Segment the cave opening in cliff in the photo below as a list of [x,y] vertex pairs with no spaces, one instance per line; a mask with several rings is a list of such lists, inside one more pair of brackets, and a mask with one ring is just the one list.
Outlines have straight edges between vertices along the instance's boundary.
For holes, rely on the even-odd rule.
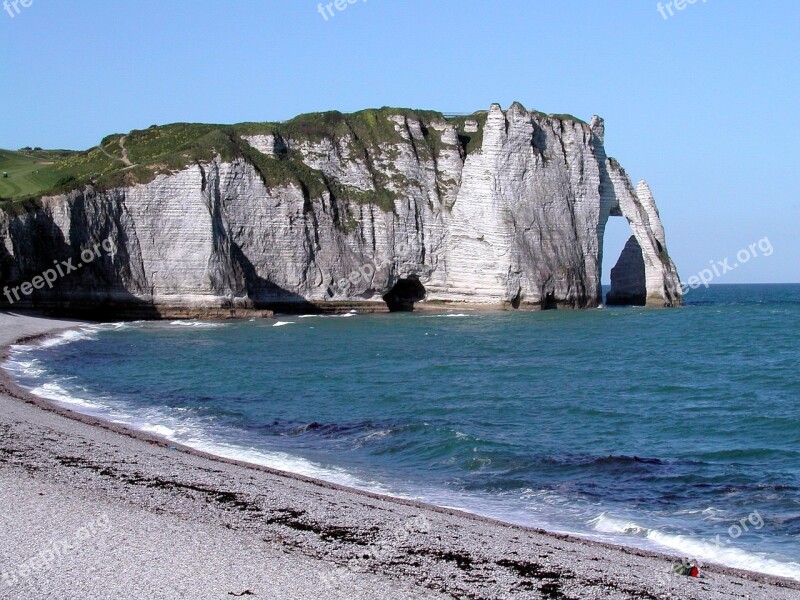
[[522,296],[522,291],[523,290],[519,289],[516,295],[512,298],[511,303],[512,308],[516,310],[520,308],[521,304]]
[[391,312],[406,312],[413,311],[415,303],[423,300],[426,296],[426,289],[415,275],[404,279],[400,279],[383,298]]
[[554,292],[548,292],[545,296],[541,304],[541,310],[555,310],[558,308],[558,304],[556,300]]

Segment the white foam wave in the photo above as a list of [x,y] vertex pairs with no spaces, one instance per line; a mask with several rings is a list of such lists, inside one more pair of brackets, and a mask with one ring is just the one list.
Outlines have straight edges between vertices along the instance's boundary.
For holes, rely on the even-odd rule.
[[273,327],[279,327],[288,325],[295,324],[294,322],[289,322],[279,321],[274,324],[273,323]]
[[724,537],[706,540],[684,535],[674,534],[648,528],[629,520],[613,518],[604,513],[589,522],[595,531],[618,536],[633,536],[651,543],[661,550],[667,549],[691,558],[732,567],[800,580],[800,562],[782,562],[735,546],[735,541]]
[[163,425],[147,423],[141,426],[141,430],[147,432],[151,433],[168,438],[175,436],[176,432],[174,429],[167,427]]
[[12,374],[21,375],[27,377],[39,377],[43,375],[47,372],[37,359],[25,360],[20,356],[21,353],[16,352],[14,348],[8,361],[1,366]]
[[620,519],[611,518],[604,513],[589,522],[592,526],[594,530],[603,533],[631,535],[639,537],[646,537],[649,530],[631,521]]
[[97,335],[97,327],[92,326],[74,330],[69,330],[52,337],[46,338],[38,344],[38,348],[50,348],[78,341],[96,339]]
[[217,428],[208,421],[189,414],[178,414],[173,410],[156,409],[138,413],[134,419],[127,415],[120,422],[140,430],[157,434],[171,441],[224,458],[246,462],[339,484],[384,494],[391,493],[389,489],[377,481],[366,480],[343,468],[320,465],[310,460],[283,452],[256,448],[244,441],[234,440],[240,435],[237,431],[226,428]]
[[116,323],[106,323],[89,325],[76,329],[67,330],[48,337],[34,344],[18,344],[11,347],[12,352],[16,351],[20,351],[24,352],[36,349],[47,349],[83,340],[96,340],[98,332],[103,331],[118,331],[142,324],[144,322],[118,322]]
[[393,434],[392,430],[382,430],[380,431],[372,432],[354,441],[353,446],[355,448],[362,448],[365,444],[388,437]]
[[[47,370],[39,359],[32,357],[31,352],[42,349],[49,349],[83,340],[96,340],[99,331],[117,331],[133,326],[129,323],[121,322],[89,325],[76,329],[67,330],[34,343],[28,344],[18,344],[11,346],[8,359],[1,367],[20,378],[40,379],[47,374]],[[95,406],[90,402],[73,396],[55,383],[47,383],[35,388],[42,391],[45,398],[62,403],[90,406]]]
[[353,310],[347,313],[341,314],[332,314],[328,315],[314,314],[299,315],[298,318],[303,319],[314,318],[318,318],[322,319],[327,318],[348,318],[352,317],[357,316],[358,312]]
[[105,323],[93,325],[88,327],[89,329],[104,330],[121,330],[144,325],[147,322],[143,321],[136,321],[134,322],[123,322]]
[[763,556],[758,555],[730,545],[720,544],[714,540],[698,540],[687,536],[664,533],[652,529],[647,535],[648,539],[664,547],[674,550],[691,557],[732,567],[755,571],[771,575],[785,577],[800,580],[800,563],[792,562],[785,563]]
[[473,316],[476,316],[463,313],[453,313],[455,314],[447,313],[449,314],[444,314],[426,315],[422,318],[461,318]]
[[387,492],[379,483],[365,481],[345,470],[333,467],[324,467],[306,459],[281,452],[270,452],[251,447],[245,447],[223,442],[195,438],[186,440],[174,440],[196,449],[229,459],[246,462],[339,484],[382,493]]
[[40,385],[30,389],[31,393],[59,404],[79,407],[95,411],[99,409],[103,409],[104,405],[97,402],[85,399],[77,396],[65,389],[57,383],[53,382],[45,382]]
[[213,329],[223,327],[227,324],[221,323],[217,323],[201,321],[180,321],[176,321],[170,322],[171,326],[191,328],[204,329]]

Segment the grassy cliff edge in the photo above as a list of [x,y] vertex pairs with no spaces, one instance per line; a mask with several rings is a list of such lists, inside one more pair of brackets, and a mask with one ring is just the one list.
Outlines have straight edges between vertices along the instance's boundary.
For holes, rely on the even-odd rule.
[[[296,151],[288,150],[268,157],[252,147],[242,136],[267,135],[294,142],[349,138],[355,155],[381,154],[387,145],[403,141],[391,117],[402,116],[422,123],[425,139],[418,149],[437,157],[442,144],[440,131],[429,125],[449,123],[457,129],[464,155],[480,150],[487,111],[481,111],[468,115],[447,115],[433,111],[383,107],[346,114],[335,111],[305,114],[284,122],[244,123],[228,125],[177,123],[106,136],[99,145],[84,151],[56,150],[25,148],[16,151],[0,149],[0,208],[12,214],[35,208],[42,197],[82,189],[88,186],[101,190],[148,183],[159,175],[179,171],[193,164],[207,163],[217,156],[226,161],[243,158],[258,170],[267,187],[296,183],[314,197],[326,191],[362,202],[373,202],[384,208],[390,208],[393,200],[391,192],[381,189],[380,181],[376,181],[377,192],[360,198],[357,190],[346,190],[320,172],[306,165]],[[581,121],[569,115],[548,115],[533,113],[539,118]]]

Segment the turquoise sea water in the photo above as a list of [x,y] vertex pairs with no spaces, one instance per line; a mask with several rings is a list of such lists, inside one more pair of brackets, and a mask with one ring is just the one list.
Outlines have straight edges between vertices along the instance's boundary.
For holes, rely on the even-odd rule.
[[627,308],[529,313],[464,311],[339,317],[282,317],[280,327],[273,321],[225,323],[139,323],[96,326],[66,334],[36,347],[17,347],[8,366],[26,388],[79,410],[130,424],[200,448],[372,490],[417,498],[511,521],[800,579],[800,285],[772,286],[720,286],[689,292],[685,308],[670,310]]

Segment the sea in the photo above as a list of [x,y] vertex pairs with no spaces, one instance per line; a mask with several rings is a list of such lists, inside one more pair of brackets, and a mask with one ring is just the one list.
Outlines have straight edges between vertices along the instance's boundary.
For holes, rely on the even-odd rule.
[[506,521],[800,580],[800,285],[719,285],[689,291],[682,309],[604,308],[582,311],[500,312],[460,309],[443,312],[279,316],[279,320],[228,322],[140,322],[91,325],[34,344],[15,346],[5,366],[22,386],[61,405],[213,453],[376,492],[428,502]]

